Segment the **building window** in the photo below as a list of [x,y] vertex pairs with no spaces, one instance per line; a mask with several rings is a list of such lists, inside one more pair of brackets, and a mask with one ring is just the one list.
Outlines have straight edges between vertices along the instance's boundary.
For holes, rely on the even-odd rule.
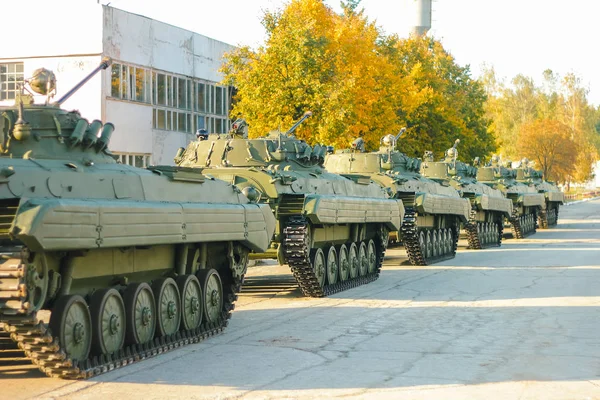
[[135,68],[135,100],[141,102],[145,102],[146,96],[146,70],[141,68]]
[[166,106],[167,104],[167,82],[166,75],[162,74],[157,74],[157,90],[158,96],[156,104]]
[[186,109],[188,110],[192,110],[193,108],[193,97],[194,99],[193,92],[193,84],[192,80],[187,79],[189,80],[185,81],[187,82],[187,92],[188,96],[187,97],[187,105]]
[[206,102],[205,84],[203,83],[198,83],[197,86],[197,104],[196,111],[203,112],[207,111],[205,106]]
[[177,103],[177,107],[181,109],[187,109],[187,96],[186,92],[187,84],[187,80],[185,79],[180,78],[176,81],[178,81],[178,92],[177,97],[178,101]]
[[19,90],[19,84],[23,82],[24,76],[24,67],[22,62],[17,63],[8,63],[0,64],[0,100],[14,100]]
[[129,99],[128,87],[127,83],[128,79],[128,70],[127,66],[123,65],[121,67],[121,80],[120,84],[121,88],[121,98],[124,99]]
[[117,63],[113,63],[111,70],[111,97],[129,101],[146,103],[154,105],[152,117],[152,125],[154,129],[191,133],[198,129],[205,129],[213,133],[224,133],[228,131],[230,123],[227,117],[230,107],[228,86],[219,86],[215,83],[187,77],[173,75],[135,66]]
[[172,128],[172,123],[171,125],[172,117],[172,112],[168,110],[167,109],[166,116],[166,130],[171,130]]
[[205,118],[204,116],[198,115],[197,118],[197,129],[206,129]]
[[172,76],[168,76],[167,79],[168,84],[167,85],[167,104],[170,108],[174,106],[174,96],[176,96],[174,92],[176,87],[177,82],[177,78]]
[[127,165],[134,166],[140,168],[145,168],[151,165],[151,154],[129,153],[114,153],[118,158],[118,162]]
[[111,69],[111,96],[115,98],[122,98],[121,93],[120,77],[121,75],[121,65],[117,63],[113,63]]

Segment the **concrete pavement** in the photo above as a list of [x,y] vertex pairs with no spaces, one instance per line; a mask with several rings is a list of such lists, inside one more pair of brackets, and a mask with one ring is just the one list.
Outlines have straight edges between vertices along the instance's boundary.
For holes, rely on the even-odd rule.
[[145,399],[183,398],[204,399],[320,399],[325,397],[411,399],[517,398],[528,399],[600,399],[600,201],[590,201],[561,209],[559,227],[542,231],[524,240],[506,240],[502,248],[477,251],[460,250],[456,258],[437,265],[417,268],[407,265],[404,251],[400,248],[390,250],[380,279],[370,284],[323,299],[303,298],[285,267],[265,266],[253,268],[226,333],[194,345],[83,382],[68,382],[39,377],[24,364],[12,369],[0,364],[3,398],[76,398],[95,399],[114,398]]

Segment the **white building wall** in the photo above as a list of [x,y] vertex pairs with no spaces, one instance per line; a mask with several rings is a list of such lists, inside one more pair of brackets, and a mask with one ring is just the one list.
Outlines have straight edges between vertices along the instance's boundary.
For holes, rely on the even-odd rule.
[[[234,50],[234,46],[164,23],[117,9],[104,6],[102,23],[103,27],[103,54],[112,58],[115,62],[148,69],[154,72],[173,74],[185,77],[217,82],[222,81],[222,76],[218,71],[221,65],[223,53]],[[120,153],[150,153],[152,164],[173,164],[173,159],[179,147],[185,147],[188,142],[195,139],[193,133],[159,130],[152,127],[153,105],[122,100],[117,100],[111,97],[111,79],[110,72],[105,72],[102,93],[104,100],[103,115],[116,126],[110,145],[112,151]]]
[[[53,70],[57,79],[57,99],[95,68],[104,56],[110,56],[115,63],[131,66],[160,74],[169,75],[204,83],[212,87],[223,79],[219,71],[224,53],[233,50],[234,46],[164,23],[90,1],[76,0],[61,0],[65,12],[43,12],[29,13],[23,18],[9,18],[3,21],[2,29],[7,32],[19,32],[31,28],[32,35],[20,35],[18,40],[5,41],[2,46],[0,62],[23,62],[25,79],[30,77],[35,69],[42,67]],[[118,99],[111,96],[111,68],[99,73],[62,105],[67,109],[78,109],[87,120],[99,119],[103,122],[112,122],[116,128],[108,148],[117,153],[129,153],[128,159],[134,154],[141,154],[153,164],[172,164],[176,150],[196,138],[192,132],[178,132],[174,127],[170,130],[154,129],[155,109],[179,111],[171,106],[157,105],[125,99]],[[21,10],[44,10],[49,6],[45,0],[22,0],[18,3]],[[226,122],[226,114],[215,115],[214,109],[206,112],[207,122],[216,123],[217,119]],[[183,110],[190,113],[195,126],[199,110]],[[14,101],[8,100],[0,105],[12,105]]]
[[222,75],[218,72],[222,62],[222,56],[225,52],[232,51],[236,47],[199,34],[142,16],[110,7],[104,6],[103,29],[103,54],[124,62],[135,64],[186,76],[195,77],[218,82],[222,79]]

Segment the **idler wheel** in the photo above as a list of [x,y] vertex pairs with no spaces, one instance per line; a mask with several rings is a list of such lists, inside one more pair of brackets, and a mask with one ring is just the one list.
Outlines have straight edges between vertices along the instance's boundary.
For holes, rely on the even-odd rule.
[[339,264],[337,252],[334,246],[331,246],[328,251],[326,262],[326,267],[327,281],[329,285],[333,285],[333,284],[337,283],[339,271]]
[[434,230],[432,237],[433,243],[432,249],[433,247],[433,257],[435,257],[439,256],[443,254],[440,250],[440,238],[438,230]]
[[92,322],[90,312],[87,304],[84,298],[79,295],[67,295],[59,298],[55,304],[52,312],[49,325],[54,336],[58,338],[61,348],[71,359],[76,360],[83,361],[87,359],[90,352],[92,341]]
[[181,318],[181,296],[176,283],[173,278],[166,278],[155,281],[152,286],[153,292],[156,302],[156,306],[157,336],[163,336],[173,334],[179,330]]
[[96,290],[91,297],[90,306],[90,310],[92,317],[93,338],[92,345],[93,353],[98,355],[105,354],[111,354],[121,349],[125,341],[126,321],[126,314],[124,302],[119,292],[113,288]]
[[367,273],[371,274],[376,272],[377,267],[377,255],[375,243],[373,239],[370,239],[367,244]]
[[427,230],[425,239],[426,249],[425,258],[428,259],[432,257],[433,253],[432,233],[430,230]]
[[217,323],[221,316],[223,309],[223,301],[224,301],[222,280],[218,272],[214,269],[202,269],[197,272],[197,277],[201,285],[203,294],[204,316],[207,323]]
[[142,344],[148,342],[154,338],[156,323],[156,305],[154,295],[152,289],[146,282],[141,283],[133,283],[128,285],[123,295],[126,312],[126,343],[133,344]]
[[449,254],[452,253],[454,237],[453,239],[453,233],[451,228],[447,228],[446,231],[446,238],[447,236],[446,245],[446,250],[445,254]]
[[360,262],[358,254],[358,246],[354,241],[350,246],[348,251],[349,267],[349,274],[351,279],[357,278]]
[[344,243],[339,247],[338,252],[339,278],[341,282],[348,280],[350,273],[350,264],[348,248]]
[[367,274],[368,268],[367,247],[366,243],[362,240],[359,245],[358,257],[359,259],[359,265],[358,272],[359,276],[363,276]]
[[177,278],[177,284],[181,297],[181,308],[182,312],[181,323],[181,328],[185,330],[190,330],[198,328],[202,322],[203,308],[202,299],[203,301],[202,290],[198,278],[194,275],[182,275]]
[[439,244],[440,250],[440,255],[442,255],[446,253],[447,243],[447,233],[445,229],[441,228],[440,231],[439,240],[440,240]]
[[325,256],[323,250],[320,248],[311,251],[310,261],[312,265],[314,274],[319,285],[322,289],[324,287],[326,278],[326,263]]
[[421,252],[421,253],[425,258],[426,256],[426,243],[425,234],[423,231],[419,231],[418,237],[418,241]]

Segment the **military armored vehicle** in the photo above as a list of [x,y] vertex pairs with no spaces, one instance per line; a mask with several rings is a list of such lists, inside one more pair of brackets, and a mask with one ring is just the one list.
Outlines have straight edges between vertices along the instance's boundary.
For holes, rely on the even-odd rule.
[[406,249],[409,260],[414,265],[427,265],[454,257],[456,253],[461,222],[466,223],[470,216],[470,207],[469,200],[461,198],[458,192],[447,183],[441,184],[423,176],[420,173],[421,160],[407,156],[396,149],[396,141],[405,130],[401,130],[398,135],[387,135],[382,138],[379,152],[365,152],[364,141],[360,138],[354,141],[350,149],[339,150],[327,156],[324,167],[329,171],[340,174],[351,179],[371,179],[391,192],[393,196],[403,202],[405,209],[405,214],[399,235]]
[[[458,161],[458,153],[457,146],[460,141],[457,139],[452,147],[446,151],[444,160],[435,162],[431,152],[427,152],[421,165],[421,174],[442,184],[449,184],[457,190],[462,197],[470,200],[471,210],[469,221],[463,225],[467,235],[469,249],[479,249],[501,245],[505,218],[510,218],[512,214],[512,201],[504,197],[501,191],[484,184],[477,182],[477,167]],[[478,165],[478,159],[474,163]]]
[[528,184],[517,181],[517,170],[510,168],[511,163],[507,162],[503,164],[499,156],[494,155],[486,166],[479,167],[477,173],[477,180],[482,183],[499,190],[513,203],[513,211],[511,217],[506,220],[512,227],[513,235],[515,238],[520,239],[535,233],[537,228],[537,218],[541,210],[544,203],[544,195],[539,193],[533,184]]
[[402,203],[390,198],[382,189],[367,178],[348,179],[328,172],[322,166],[328,147],[317,145],[313,147],[293,136],[295,129],[309,116],[309,111],[286,132],[274,131],[262,138],[248,139],[248,127],[244,120],[235,121],[229,134],[199,135],[198,140],[181,149],[175,159],[177,165],[188,168],[198,168],[204,174],[222,179],[239,187],[249,198],[270,206],[278,222],[270,251],[256,256],[262,258],[278,258],[280,264],[288,264],[304,296],[320,297],[372,281],[378,277],[387,245],[389,231],[399,229],[404,212]]
[[[141,169],[117,163],[107,147],[115,126],[96,120],[89,123],[78,112],[62,110],[61,104],[96,73],[110,65],[107,58],[79,84],[55,102],[51,102],[55,89],[55,77],[49,70],[39,69],[24,84],[14,107],[0,107],[0,323],[31,361],[49,376],[65,378],[87,378],[204,338],[222,330],[226,325],[246,272],[249,252],[266,250],[276,223],[268,206],[251,203],[236,187],[183,168],[164,166]],[[44,104],[35,104],[33,92],[47,96]]]
[[544,194],[545,201],[538,215],[538,224],[541,229],[546,229],[557,224],[560,205],[564,204],[565,196],[563,192],[552,182],[544,180],[543,172],[534,169],[532,163],[527,158],[523,158],[515,167],[517,174],[517,181],[528,184],[533,184],[539,193]]

